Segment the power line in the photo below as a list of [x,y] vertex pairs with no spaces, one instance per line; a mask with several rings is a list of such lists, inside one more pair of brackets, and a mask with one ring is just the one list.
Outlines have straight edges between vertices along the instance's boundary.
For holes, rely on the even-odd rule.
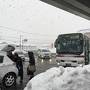
[[0,28],[3,28],[14,31],[15,32],[20,32],[28,34],[32,34],[44,36],[51,36],[49,37],[53,36],[57,36],[55,35],[44,34],[38,33],[33,33],[27,32],[17,29],[12,28],[5,26],[0,26]]
[[[12,39],[13,38],[13,39],[19,39],[19,37],[17,38],[17,37],[12,37],[12,36],[5,36],[7,39]],[[3,36],[2,36],[3,37]],[[3,38],[2,39],[3,39]]]
[[[38,41],[42,41],[42,39],[40,38],[32,38],[28,37],[26,38],[22,37],[22,40],[27,39],[31,41],[37,40]],[[20,40],[20,36],[18,37],[9,36],[5,36],[6,39],[13,39],[17,40],[15,39]],[[50,39],[44,38],[44,41],[47,41],[45,40],[50,41],[55,39]],[[0,39],[3,39],[3,35],[2,38]]]
[[[27,40],[28,40],[28,42],[35,42],[35,43],[37,42],[37,43],[49,43],[49,42],[53,42],[54,40],[51,39],[48,40],[48,39],[46,40],[46,39],[42,40],[41,39],[33,39],[33,38],[28,38]],[[8,40],[8,41],[19,42],[20,41],[20,37],[19,38],[16,38],[16,37],[8,37],[8,38],[2,38],[1,40],[6,40],[7,41]],[[25,40],[21,38],[22,40]],[[12,38],[14,38],[12,39]],[[16,40],[16,39],[18,39]],[[18,41],[17,41],[18,40]]]
[[5,39],[3,39],[0,41],[4,40],[6,40],[2,42],[8,42],[9,41],[14,43],[18,42],[14,40],[8,40],[8,41]]
[[[27,39],[31,40],[29,42],[31,41],[32,43],[40,43],[45,44],[51,42],[52,42],[54,41],[48,38],[46,41],[44,38],[43,42],[40,37],[40,39],[36,38],[38,39],[31,38],[27,38]],[[19,30],[18,30],[4,26],[0,26],[0,28],[5,28],[5,29],[13,31],[19,33],[17,32],[21,32],[32,35],[34,34],[38,35],[37,34],[40,36],[49,36],[45,34],[35,33],[30,33]],[[18,38],[16,37],[10,36],[5,39],[1,39],[3,40],[10,39],[7,41],[10,41],[16,43],[17,42],[16,39],[19,39],[18,40],[18,44],[20,40],[20,35]],[[12,38],[15,39],[15,40],[11,40]],[[22,36],[23,39],[22,40],[26,38],[24,38]],[[51,37],[51,36],[50,35],[50,37]],[[48,41],[48,39],[49,39],[49,40]],[[34,42],[32,42],[32,41],[33,41]]]

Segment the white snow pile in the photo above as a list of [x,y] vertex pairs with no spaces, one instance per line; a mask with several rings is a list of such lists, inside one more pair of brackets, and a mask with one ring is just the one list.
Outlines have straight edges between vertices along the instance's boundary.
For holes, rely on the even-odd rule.
[[24,90],[90,90],[90,65],[85,65],[87,66],[73,68],[69,67],[65,68],[61,67],[54,67],[48,70],[47,71],[40,74],[36,76],[31,80],[29,81]]

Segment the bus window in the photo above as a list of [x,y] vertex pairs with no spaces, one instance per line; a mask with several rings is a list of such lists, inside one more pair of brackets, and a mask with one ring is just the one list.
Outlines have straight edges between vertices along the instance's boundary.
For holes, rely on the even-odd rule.
[[67,35],[63,35],[59,36],[58,41],[57,39],[58,43],[56,42],[55,46],[56,46],[57,51],[60,53],[67,53],[80,54],[83,52],[83,39],[82,38],[84,37],[80,37],[78,33],[78,36],[77,34],[73,35],[75,34],[71,35],[73,34],[70,35],[66,34]]

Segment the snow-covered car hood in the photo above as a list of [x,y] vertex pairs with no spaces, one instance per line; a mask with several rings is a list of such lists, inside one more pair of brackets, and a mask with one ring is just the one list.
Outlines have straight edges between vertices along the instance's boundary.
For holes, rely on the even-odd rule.
[[3,46],[1,50],[2,51],[8,52],[9,51],[14,51],[15,49],[15,47],[11,45],[8,44],[8,45]]

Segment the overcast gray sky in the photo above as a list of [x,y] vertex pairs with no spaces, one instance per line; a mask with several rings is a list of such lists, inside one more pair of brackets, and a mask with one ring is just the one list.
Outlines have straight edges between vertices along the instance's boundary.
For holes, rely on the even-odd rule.
[[75,15],[69,13],[53,6],[47,4],[38,0],[0,0],[0,34],[2,40],[7,40],[15,42],[19,42],[20,34],[24,40],[24,38],[27,38],[30,42],[31,43],[42,43],[47,42],[45,43],[51,42],[49,43],[53,42],[58,34],[65,33],[77,32],[79,30],[86,29],[90,28],[90,21],[87,20]]

